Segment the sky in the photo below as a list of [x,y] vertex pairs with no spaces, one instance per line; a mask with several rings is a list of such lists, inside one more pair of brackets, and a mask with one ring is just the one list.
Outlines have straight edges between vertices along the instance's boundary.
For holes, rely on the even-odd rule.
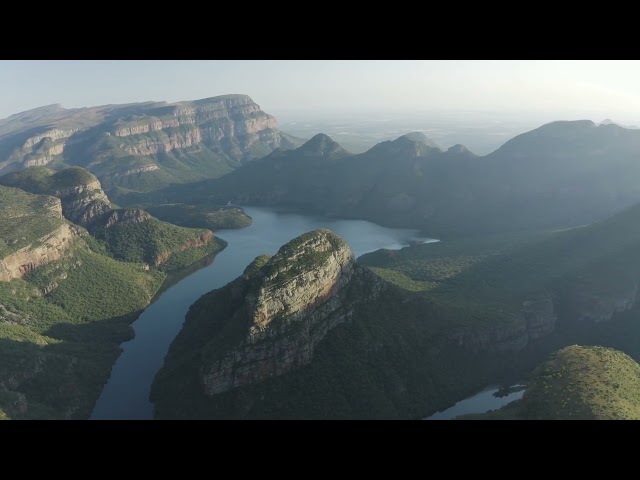
[[353,113],[377,111],[483,111],[517,115],[557,115],[559,119],[591,118],[596,121],[608,117],[620,122],[636,122],[640,120],[640,61],[510,61],[462,60],[412,61],[399,60],[361,61],[230,60],[218,61],[105,61],[4,61],[0,62],[0,118],[43,105],[58,103],[70,108],[116,103],[189,100],[231,93],[249,94],[265,111],[276,115],[291,112]]

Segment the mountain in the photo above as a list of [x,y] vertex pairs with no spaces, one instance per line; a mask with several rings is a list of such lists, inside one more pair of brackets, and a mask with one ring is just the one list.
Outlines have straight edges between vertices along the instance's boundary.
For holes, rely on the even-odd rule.
[[252,219],[245,212],[242,208],[232,206],[210,205],[166,204],[152,205],[145,207],[146,211],[161,220],[177,225],[193,228],[203,228],[215,231],[222,229],[230,229],[243,228],[248,226],[252,223]]
[[322,246],[323,231],[311,232],[285,245],[274,258],[259,257],[239,279],[202,297],[189,311],[184,328],[172,345],[164,366],[156,378],[152,396],[158,418],[422,418],[502,378],[521,378],[553,350],[579,342],[619,348],[640,360],[638,287],[640,280],[640,204],[590,226],[555,232],[501,234],[461,239],[370,253],[342,264],[340,277],[323,276],[328,251],[333,257],[348,258],[345,246]]
[[[328,230],[317,230],[302,235],[283,246],[274,257],[259,256],[245,269],[244,274],[224,287],[206,294],[190,308],[184,328],[172,344],[163,367],[154,380],[151,394],[157,418],[396,418],[413,415],[433,404],[442,406],[456,385],[434,390],[440,375],[430,369],[442,365],[441,352],[425,347],[429,327],[388,301],[398,296],[394,288],[354,262],[352,253],[344,241]],[[462,357],[454,369],[463,378],[475,369]]]
[[630,129],[636,129],[640,128],[634,125],[622,125],[613,121],[612,120],[607,118],[608,119],[606,119],[599,123],[599,125],[611,125],[611,124]]
[[140,209],[118,209],[112,205],[96,177],[83,168],[73,167],[55,172],[45,167],[30,167],[0,177],[0,308],[0,418],[87,418],[120,351],[119,344],[132,338],[134,332],[129,325],[150,302],[166,278],[165,271],[172,271],[192,264],[203,257],[222,250],[226,244],[209,230],[180,227],[157,219]]
[[186,186],[178,186],[155,192],[152,201],[232,202],[238,204],[281,205],[331,215],[371,219],[388,225],[399,226],[417,223],[413,218],[424,202],[436,201],[439,196],[446,194],[445,181],[464,172],[466,164],[477,158],[468,151],[455,148],[445,152],[403,136],[394,141],[382,142],[363,154],[353,156],[324,134],[319,134],[295,150],[275,152],[219,179]]
[[461,418],[480,419],[526,419],[561,420],[640,420],[640,365],[625,353],[613,349],[595,346],[584,346],[572,345],[555,353],[534,371],[522,399],[511,403],[499,410],[481,415],[474,415]]
[[279,147],[292,148],[299,140],[278,131],[276,118],[264,112],[247,95],[225,95],[199,100],[173,103],[153,102],[71,109],[65,109],[58,105],[43,107],[14,115],[0,121],[0,174],[31,166],[50,166],[56,168],[73,165],[85,167],[99,178],[107,191],[115,195],[123,195],[130,191],[149,191],[173,183],[191,182],[221,175],[254,158],[262,156]]
[[[634,179],[640,175],[640,131],[612,125],[596,125],[590,121],[552,122],[511,139],[496,151],[483,157],[476,156],[460,144],[443,151],[412,135],[381,143],[360,155],[350,155],[325,135],[317,137],[295,150],[277,151],[257,161],[247,164],[220,178],[182,187],[171,187],[155,192],[159,202],[201,201],[261,205],[280,205],[304,211],[342,217],[367,219],[392,227],[418,228],[432,235],[445,238],[500,232],[571,227],[603,219],[640,200],[640,189]],[[334,153],[329,157],[316,148],[320,140],[332,146]]]
[[15,188],[0,186],[0,215],[3,220],[0,229],[0,418],[87,418],[120,351],[119,344],[133,337],[133,332],[129,325],[150,301],[164,279],[164,274],[154,269],[147,271],[140,265],[119,262],[105,254],[83,227],[73,224],[64,218],[60,198],[31,194]]
[[117,209],[113,208],[98,179],[88,171],[80,167],[74,167],[55,172],[45,167],[30,167],[0,177],[0,185],[16,187],[35,193],[49,195],[59,198],[61,202],[62,213],[66,219],[88,229],[89,233],[103,244],[107,252],[113,257],[119,260],[142,263],[168,270],[184,267],[207,255],[221,250],[226,245],[208,230],[180,227],[157,219],[140,209]]
[[402,136],[415,142],[422,143],[433,148],[440,148],[436,143],[427,137],[424,133],[420,132],[411,132]]

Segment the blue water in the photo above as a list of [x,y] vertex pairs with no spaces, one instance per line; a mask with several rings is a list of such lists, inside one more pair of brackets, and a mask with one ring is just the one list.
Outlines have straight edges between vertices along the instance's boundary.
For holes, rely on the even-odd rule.
[[493,395],[500,389],[496,386],[491,386],[480,392],[472,396],[460,401],[453,406],[443,411],[437,412],[425,420],[449,420],[461,415],[476,413],[485,413],[491,410],[495,410],[515,400],[522,398],[525,386],[523,384],[522,389],[511,393],[503,397],[497,397]]
[[105,386],[94,408],[91,419],[152,419],[153,407],[149,400],[149,393],[154,376],[161,367],[169,346],[182,327],[187,310],[200,296],[216,288],[223,286],[240,275],[248,264],[259,254],[275,254],[279,247],[301,234],[319,228],[329,228],[347,241],[356,257],[381,248],[397,249],[416,241],[437,241],[422,237],[414,230],[385,228],[367,221],[331,219],[322,217],[279,212],[273,209],[249,207],[244,209],[254,222],[245,229],[220,231],[218,235],[228,242],[228,246],[207,266],[186,277],[160,294],[156,300],[143,312],[133,325],[136,338],[123,344],[123,352],[113,367],[109,381]]

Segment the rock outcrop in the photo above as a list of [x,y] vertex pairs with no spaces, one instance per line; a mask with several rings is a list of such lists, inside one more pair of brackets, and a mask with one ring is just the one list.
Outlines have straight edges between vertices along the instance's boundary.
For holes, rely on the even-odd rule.
[[93,180],[89,182],[53,191],[52,195],[60,199],[62,203],[63,215],[69,220],[83,226],[88,226],[97,218],[105,214],[111,210],[111,206],[108,198],[102,188],[99,180],[92,175]]
[[117,210],[111,210],[101,218],[102,225],[106,228],[112,227],[118,224],[126,224],[128,223],[135,224],[147,221],[152,218],[147,212],[141,209],[121,209]]
[[[96,174],[109,189],[113,185],[138,186],[145,189],[153,189],[169,183],[214,177],[221,171],[228,171],[242,162],[265,155],[279,147],[288,148],[295,146],[289,138],[278,131],[276,118],[264,112],[248,95],[225,95],[195,101],[173,103],[157,102],[123,105],[113,105],[69,110],[61,109],[38,109],[0,120],[0,166],[0,172],[9,172],[29,166],[43,166],[59,162],[86,167]],[[176,175],[176,160],[165,165],[163,155],[177,151],[184,157],[193,155],[192,159],[181,165],[183,171]],[[130,179],[132,175],[153,177],[153,182]],[[191,175],[185,175],[185,171],[192,170]],[[129,157],[126,161],[121,161],[123,156]],[[136,160],[130,157],[145,157]]]
[[315,347],[332,328],[346,320],[351,312],[341,293],[354,274],[354,258],[348,246],[343,240],[328,230],[317,230],[298,237],[281,248],[277,254],[260,267],[254,263],[245,272],[231,287],[232,300],[244,299],[234,313],[231,322],[246,322],[247,327],[241,340],[221,355],[209,360],[202,368],[202,388],[207,395],[214,395],[238,387],[262,381],[270,377],[282,375],[311,361]]
[[54,231],[37,240],[34,244],[24,247],[0,260],[0,281],[9,281],[15,278],[19,278],[38,267],[53,261],[60,259],[71,246],[75,237],[79,236],[82,232],[76,227],[65,223]]
[[154,260],[153,265],[157,267],[167,261],[171,256],[175,254],[192,248],[196,248],[204,246],[212,242],[214,238],[214,234],[210,231],[207,231],[194,240],[185,243],[179,247],[169,252],[158,255]]

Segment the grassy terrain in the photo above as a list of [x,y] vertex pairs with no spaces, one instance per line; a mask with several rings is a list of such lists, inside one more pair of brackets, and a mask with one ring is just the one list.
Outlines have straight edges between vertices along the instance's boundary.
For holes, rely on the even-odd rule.
[[0,186],[0,259],[24,247],[34,244],[37,240],[50,233],[65,223],[64,219],[58,218],[59,210],[56,214],[56,207],[60,205],[58,200],[52,197],[33,195],[15,188]]
[[198,228],[204,228],[212,230],[242,228],[251,224],[251,219],[241,208],[212,205],[167,204],[166,204],[143,207],[146,211],[161,220],[185,227]]
[[[176,226],[169,223],[160,221],[153,218],[142,222],[136,223],[123,222],[107,228],[99,227],[92,230],[92,234],[99,240],[104,242],[106,249],[113,257],[124,261],[142,263],[153,265],[159,264],[158,260],[169,258],[191,243],[196,243],[208,231],[204,229],[194,229]],[[198,256],[197,252],[191,252],[194,261],[208,253],[213,253],[213,250]],[[214,238],[211,242],[220,250],[220,246]],[[183,261],[179,266],[186,266]]]
[[640,419],[640,365],[625,353],[613,349],[596,346],[583,346],[573,345],[556,352],[533,372],[527,389],[521,401],[513,402],[498,410],[491,413],[459,417],[465,419],[489,419],[604,420]]
[[407,290],[420,291],[431,300],[445,304],[453,304],[480,312],[484,309],[520,312],[524,300],[550,294],[555,297],[565,296],[569,292],[580,292],[594,297],[612,295],[625,289],[640,277],[640,251],[637,247],[640,243],[640,206],[634,206],[606,220],[588,226],[565,231],[503,235],[471,238],[405,248],[399,251],[380,250],[360,257],[358,261],[370,267],[383,278]]
[[251,386],[240,388],[209,398],[202,394],[199,376],[203,362],[215,358],[217,352],[243,337],[243,325],[232,315],[237,307],[230,293],[232,285],[206,294],[190,309],[185,326],[172,345],[164,366],[154,381],[152,396],[158,418],[245,418],[249,419],[282,418],[290,419],[419,418],[430,412],[447,406],[451,400],[480,388],[489,380],[486,373],[509,364],[502,355],[477,355],[444,346],[433,337],[430,319],[436,312],[432,306],[410,302],[402,293],[395,290],[387,291],[374,302],[357,302],[371,290],[368,283],[351,282],[347,294],[355,302],[351,321],[332,329],[316,348],[313,361],[302,368]]
[[535,371],[522,403],[527,418],[541,419],[640,419],[640,365],[624,353],[609,348],[572,346],[559,351]]
[[[222,249],[225,243],[215,237],[203,246],[180,250],[190,242],[194,242],[208,231],[180,227],[153,219],[139,223],[123,223],[106,230],[108,238],[95,238],[84,231],[59,260],[49,262],[30,272],[22,278],[0,283],[0,418],[87,418],[120,351],[119,344],[134,336],[130,325],[156,294],[166,276],[161,270],[176,270]],[[0,186],[0,235],[2,256],[24,246],[35,245],[38,239],[68,222],[54,215],[59,215],[59,202],[52,197],[30,194],[18,189]],[[148,269],[143,263],[162,255],[169,259],[158,269]],[[126,263],[116,260],[114,255],[130,261]],[[49,172],[45,172],[44,178],[50,178]],[[31,172],[25,178],[34,178]],[[56,188],[63,186],[56,181]]]
[[[162,267],[166,270],[182,268],[209,254],[217,252],[223,248],[223,244],[215,238],[210,244],[182,251],[189,244],[197,243],[208,230],[183,227],[155,219],[143,221],[126,221],[118,223],[107,228],[103,217],[96,217],[89,227],[89,232],[104,245],[104,252],[122,261],[142,263],[153,265],[169,259]],[[0,208],[11,208],[6,213],[7,222],[0,229],[0,254],[19,248],[34,240],[33,235],[48,233],[56,222],[62,223],[61,219],[49,218],[41,219],[48,197],[29,196],[17,190],[1,187],[0,195],[7,197],[7,201],[0,203]],[[77,187],[97,180],[93,174],[80,167],[67,168],[58,172],[42,167],[31,167],[0,177],[0,184],[15,186],[36,193],[52,194],[68,187]],[[72,198],[65,198],[66,204],[71,204],[70,210],[81,209],[88,192],[83,192]],[[32,236],[24,236],[20,232],[24,230],[30,232]],[[70,219],[75,219],[65,209],[65,215]],[[143,211],[137,220],[145,220]],[[16,201],[10,201],[9,195],[16,197]],[[29,216],[37,219],[30,223]],[[235,217],[234,213],[229,212],[229,217]],[[174,218],[181,218],[176,212]]]
[[[164,279],[164,275],[157,271],[144,271],[141,265],[121,263],[89,248],[82,239],[78,239],[74,249],[62,259],[48,264],[32,272],[26,278],[0,284],[0,382],[4,386],[0,394],[0,409],[11,418],[87,418],[115,360],[120,352],[119,344],[132,337],[133,332],[129,325],[150,301]],[[22,395],[21,408],[14,406]],[[46,295],[42,295],[43,289],[52,290]]]
[[88,184],[97,180],[93,174],[83,168],[77,167],[72,167],[56,172],[46,167],[29,167],[4,175],[0,181],[5,185],[22,189],[33,193],[44,194],[53,194],[55,191],[71,187]]
[[[413,418],[425,416],[470,394],[502,376],[523,375],[551,352],[582,339],[623,349],[640,359],[640,307],[613,314],[613,319],[597,324],[582,315],[600,311],[610,303],[635,298],[634,288],[640,281],[640,206],[636,206],[604,221],[585,227],[563,231],[476,237],[404,248],[398,251],[380,250],[357,259],[388,285],[374,301],[358,302],[374,289],[375,277],[349,283],[347,295],[352,320],[330,331],[314,352],[314,361],[300,369],[261,383],[210,397],[202,395],[198,375],[208,352],[225,348],[225,340],[234,339],[235,320],[229,286],[206,295],[191,308],[184,329],[173,344],[163,371],[158,375],[154,389],[154,400],[159,418]],[[523,312],[524,300],[548,299],[554,310],[545,320],[554,333],[530,342],[523,352],[496,351],[497,335],[514,330],[526,344],[527,333],[517,328],[528,328]],[[466,338],[479,348],[458,347],[461,338]],[[605,403],[611,392],[597,388],[597,396]],[[520,415],[512,406],[510,411],[495,414],[504,417]]]

